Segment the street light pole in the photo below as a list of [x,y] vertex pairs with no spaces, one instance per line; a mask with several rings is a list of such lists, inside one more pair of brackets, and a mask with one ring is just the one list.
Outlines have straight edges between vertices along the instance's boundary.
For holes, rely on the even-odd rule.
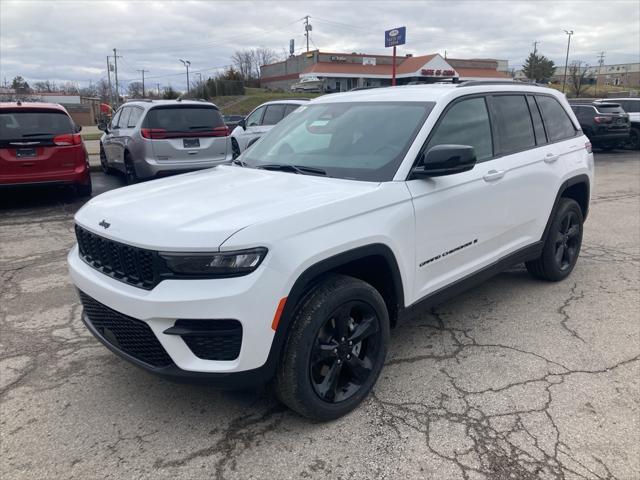
[[564,94],[566,84],[567,74],[568,60],[570,45],[571,37],[574,33],[574,31],[572,30],[564,30],[564,31],[568,36],[567,53],[566,51],[565,67],[564,71],[563,86],[562,91]]
[[204,89],[202,81],[202,75],[200,72],[196,72],[196,76],[197,74],[199,78],[198,88],[199,92],[199,95],[203,95],[201,96],[204,97]]
[[188,94],[190,90],[189,75],[189,67],[191,63],[189,60],[178,59],[183,63],[183,64],[186,68],[187,88],[187,92]]

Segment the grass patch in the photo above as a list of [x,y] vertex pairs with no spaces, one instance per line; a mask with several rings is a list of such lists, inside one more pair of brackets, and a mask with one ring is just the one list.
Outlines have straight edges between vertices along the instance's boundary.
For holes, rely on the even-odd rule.
[[81,133],[82,138],[84,141],[99,140],[104,132],[99,131],[101,132],[93,132]]
[[261,104],[270,101],[297,98],[314,98],[322,95],[317,93],[293,93],[268,91],[264,89],[256,88],[245,88],[245,95],[241,96],[227,96],[215,97],[211,100],[222,110],[223,114],[234,115],[245,115],[251,112],[255,108]]

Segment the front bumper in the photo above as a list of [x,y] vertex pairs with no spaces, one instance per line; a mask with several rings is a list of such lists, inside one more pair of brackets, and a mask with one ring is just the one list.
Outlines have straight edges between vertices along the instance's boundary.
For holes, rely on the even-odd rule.
[[[85,263],[78,254],[78,247],[74,246],[68,257],[69,270],[73,281],[79,290],[109,309],[146,324],[171,360],[169,365],[154,366],[129,354],[100,333],[83,314],[83,319],[92,333],[111,350],[133,363],[151,372],[175,379],[202,380],[222,386],[235,386],[246,383],[260,383],[268,381],[273,365],[265,366],[270,356],[274,334],[271,325],[279,300],[283,295],[280,289],[285,283],[280,273],[264,264],[250,275],[232,278],[196,280],[164,280],[151,290],[144,290],[119,281],[105,275]],[[214,322],[218,319],[237,319],[242,325],[242,340],[238,357],[228,361],[203,359],[195,355],[180,335],[163,333],[174,325],[177,319],[205,320]]]

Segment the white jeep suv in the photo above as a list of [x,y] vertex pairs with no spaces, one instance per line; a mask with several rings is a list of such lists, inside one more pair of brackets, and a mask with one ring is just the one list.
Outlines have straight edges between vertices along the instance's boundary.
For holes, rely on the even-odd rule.
[[67,258],[84,307],[83,320],[92,333],[111,350],[144,369],[173,378],[202,379],[225,388],[272,382],[281,401],[304,416],[326,420],[344,415],[365,398],[381,372],[388,346],[390,329],[410,306],[437,302],[520,261],[535,277],[556,282],[568,276],[577,262],[593,179],[592,149],[563,95],[552,89],[528,85],[471,82],[458,84],[395,87],[324,96],[300,106],[232,164],[108,192],[89,201],[75,216],[78,243]]

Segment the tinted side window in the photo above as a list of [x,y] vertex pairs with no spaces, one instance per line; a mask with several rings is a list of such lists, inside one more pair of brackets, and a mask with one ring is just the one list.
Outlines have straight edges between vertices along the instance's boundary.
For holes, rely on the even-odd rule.
[[132,108],[132,110],[127,123],[127,126],[131,128],[136,126],[142,114],[143,110],[139,108]]
[[541,116],[538,108],[533,97],[531,96],[527,96],[527,100],[533,123],[536,140],[537,145],[545,144],[547,140]]
[[525,95],[502,95],[492,97],[492,103],[497,131],[500,154],[507,154],[527,149],[535,146],[535,138],[531,119]]
[[428,144],[425,151],[434,146],[444,144],[450,144],[469,145],[474,147],[478,161],[487,160],[493,156],[493,146],[488,112],[484,98],[473,98],[471,99],[463,100],[455,104],[445,113]]
[[246,124],[248,126],[256,126],[261,125],[262,116],[266,108],[262,107],[256,110],[247,117]]
[[111,124],[110,129],[118,128],[118,123],[123,109],[122,108],[116,112],[113,117],[111,121]]
[[630,101],[625,101],[623,106],[624,110],[628,113],[640,113],[640,101],[628,100]]
[[546,131],[550,141],[557,141],[575,136],[576,130],[571,120],[566,112],[559,102],[555,98],[547,96],[536,96],[536,100],[540,108],[544,122]]
[[264,125],[274,125],[278,123],[284,117],[285,105],[283,104],[277,104],[275,105],[271,105],[267,106],[264,117],[262,123]]
[[292,104],[288,104],[287,106],[286,104],[284,116],[286,117],[287,116],[298,108],[299,108],[299,105]]

